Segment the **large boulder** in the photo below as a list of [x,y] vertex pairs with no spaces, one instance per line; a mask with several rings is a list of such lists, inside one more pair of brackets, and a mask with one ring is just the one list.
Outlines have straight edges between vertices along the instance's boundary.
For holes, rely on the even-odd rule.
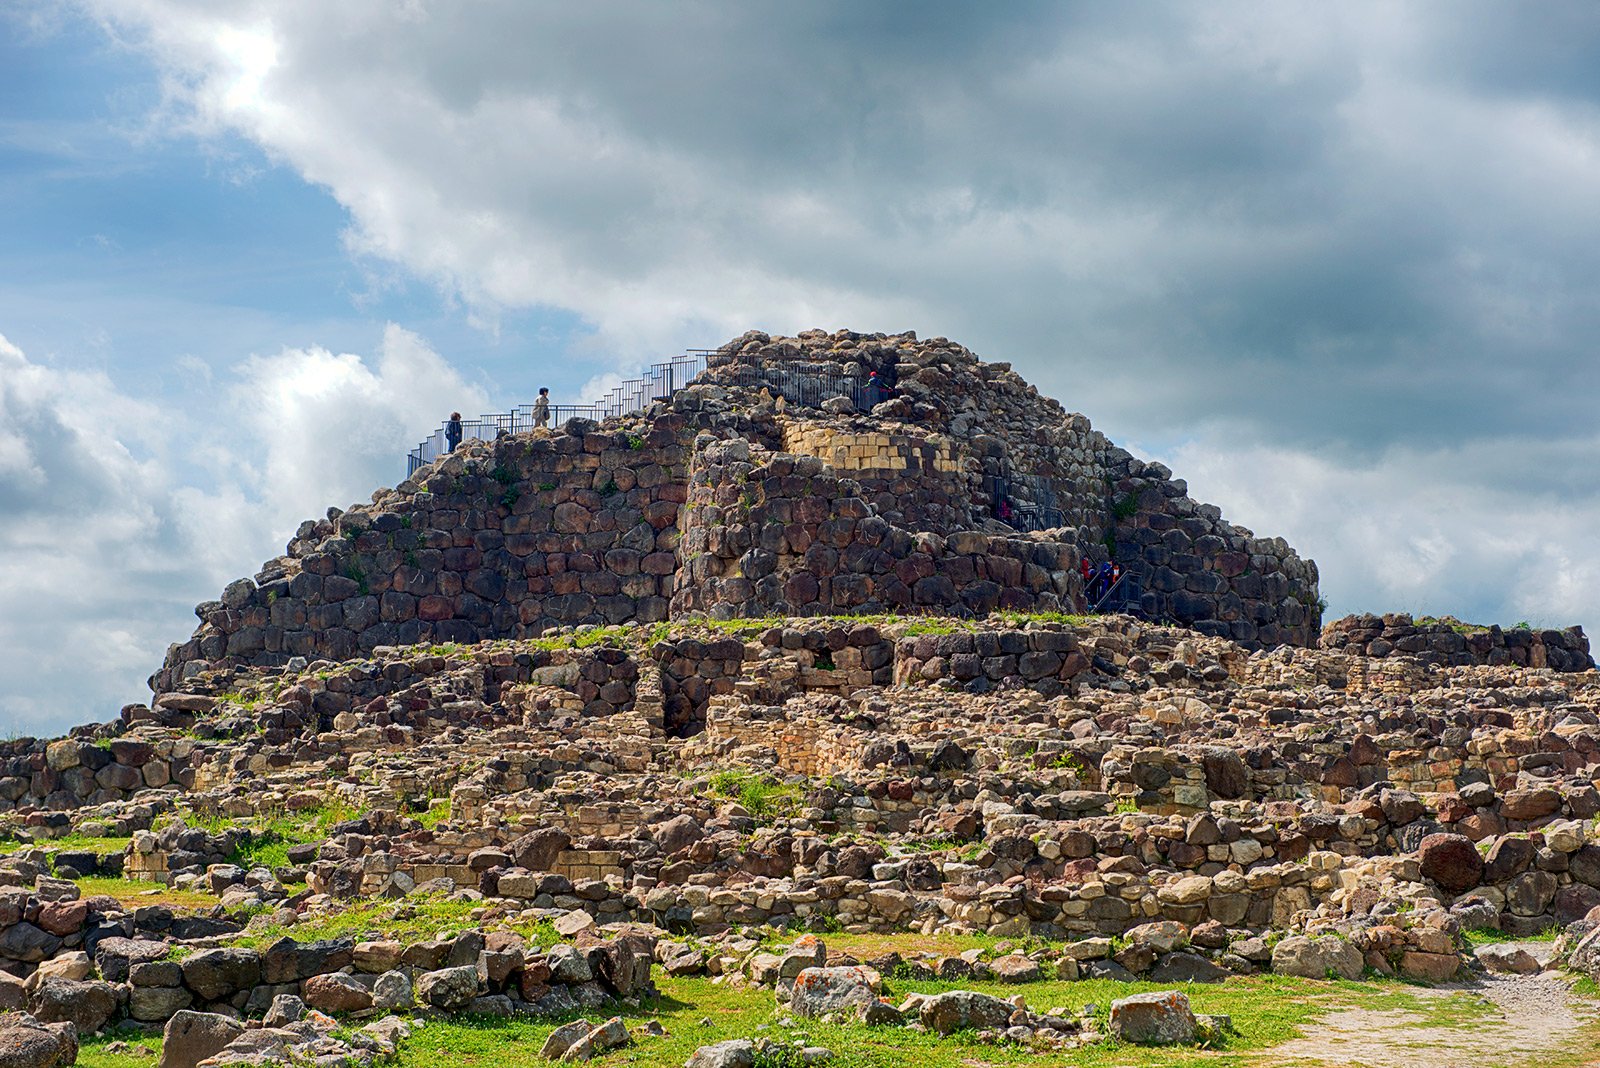
[[0,957],[26,962],[38,962],[54,955],[62,943],[60,938],[29,922],[18,922],[0,931]]
[[919,1012],[920,1022],[930,1030],[942,1035],[948,1035],[958,1030],[971,1029],[990,1029],[1006,1027],[1015,1009],[1010,1003],[997,997],[969,990],[955,990],[932,996],[922,1002]]
[[161,1058],[157,1068],[192,1068],[223,1050],[243,1033],[245,1028],[241,1021],[219,1014],[181,1010],[173,1015],[167,1022],[163,1033]]
[[1383,789],[1379,795],[1379,805],[1387,822],[1397,827],[1406,825],[1423,817],[1427,811],[1426,806],[1417,795],[1409,791],[1388,789]]
[[545,1060],[557,1060],[563,1057],[571,1048],[589,1035],[593,1027],[587,1020],[576,1020],[558,1027],[548,1035],[538,1055]]
[[835,1013],[854,1013],[877,1000],[881,979],[875,970],[861,966],[813,967],[802,970],[794,980],[789,1002],[791,1011],[803,1018],[819,1018]]
[[752,1068],[755,1062],[755,1053],[753,1043],[747,1039],[733,1039],[697,1048],[685,1064],[685,1068]]
[[1484,861],[1473,842],[1464,835],[1448,833],[1434,833],[1423,838],[1418,851],[1421,874],[1451,893],[1461,893],[1478,885],[1484,872]]
[[469,1005],[478,992],[478,974],[476,966],[459,966],[426,973],[416,979],[415,993],[419,1002],[435,1008],[448,1011],[459,1010]]
[[1583,973],[1594,979],[1600,980],[1600,924],[1579,939],[1567,959],[1567,965],[1572,969]]
[[657,845],[663,853],[669,856],[696,843],[705,837],[705,831],[697,821],[690,815],[683,813],[668,820],[652,829],[652,834]]
[[622,935],[604,944],[596,956],[598,978],[619,996],[629,996],[642,992],[649,987],[649,978],[655,951],[655,939],[644,935]]
[[1547,786],[1529,789],[1515,789],[1506,793],[1502,799],[1501,814],[1511,820],[1534,821],[1556,813],[1561,808],[1561,795]]
[[374,997],[372,991],[353,976],[341,972],[309,977],[302,983],[302,999],[310,1007],[329,1014],[359,1012],[374,1007]]
[[163,1022],[180,1010],[189,1008],[193,1002],[193,995],[184,987],[148,987],[134,986],[130,992],[128,1012],[133,1019],[148,1023]]
[[1038,964],[1026,956],[1017,953],[1013,953],[996,959],[989,963],[997,981],[1008,983],[1027,983],[1039,980],[1042,974]]
[[1495,884],[1505,882],[1524,871],[1533,863],[1537,855],[1537,845],[1526,837],[1501,837],[1491,845],[1485,857],[1482,878],[1484,883]]
[[1238,754],[1231,749],[1209,748],[1204,753],[1203,764],[1208,790],[1218,797],[1231,800],[1244,797],[1249,790],[1251,781],[1249,769]]
[[1478,948],[1474,951],[1477,959],[1490,972],[1513,974],[1530,974],[1542,970],[1539,961],[1525,949],[1519,946],[1502,944],[1489,944]]
[[550,871],[559,853],[571,847],[571,838],[567,833],[556,827],[543,827],[520,836],[511,843],[508,849],[517,866],[536,871]]
[[1112,1034],[1123,1041],[1143,1045],[1168,1045],[1193,1043],[1196,1036],[1197,1022],[1186,995],[1176,990],[1169,990],[1135,995],[1111,1002],[1110,1029]]
[[1349,942],[1332,935],[1327,935],[1314,939],[1298,935],[1285,938],[1273,947],[1271,955],[1272,970],[1280,974],[1318,979],[1336,977],[1354,980],[1360,978],[1364,970],[1364,959],[1360,950]]
[[165,960],[171,948],[163,942],[114,936],[100,939],[93,948],[96,966],[102,978],[111,982],[122,982],[129,980],[132,965]]
[[70,1022],[44,1023],[28,1015],[19,1013],[7,1013],[0,1017],[0,1068],[53,1068],[75,1064],[78,1052],[78,1043],[75,1028]]
[[118,1003],[115,986],[102,981],[80,981],[50,976],[38,984],[31,997],[31,1013],[39,1021],[45,1023],[71,1022],[80,1034],[94,1033],[104,1028],[116,1011]]
[[216,948],[198,952],[183,961],[181,966],[185,985],[204,1001],[223,1000],[240,991],[252,988],[262,980],[261,955],[254,950],[239,948]]
[[1229,973],[1206,958],[1192,952],[1172,952],[1161,957],[1148,974],[1149,981],[1163,983],[1212,983],[1224,981]]
[[1400,974],[1406,979],[1430,983],[1446,982],[1454,978],[1460,963],[1459,956],[1452,954],[1429,952],[1408,949],[1402,953],[1400,963]]

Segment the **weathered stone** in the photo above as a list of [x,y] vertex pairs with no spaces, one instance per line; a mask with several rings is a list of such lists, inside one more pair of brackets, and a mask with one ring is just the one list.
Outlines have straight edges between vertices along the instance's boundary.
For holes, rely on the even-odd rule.
[[1478,885],[1484,870],[1484,860],[1471,840],[1463,835],[1440,833],[1429,835],[1422,840],[1418,853],[1422,875],[1450,892],[1459,893]]
[[1282,939],[1271,951],[1272,971],[1280,974],[1318,979],[1336,977],[1354,980],[1361,978],[1365,965],[1361,951],[1349,942],[1331,935],[1312,939],[1297,935]]
[[478,974],[475,966],[459,966],[426,973],[416,978],[415,995],[419,1002],[443,1010],[460,1010],[471,1002],[478,992]]
[[302,984],[302,997],[306,1004],[315,1009],[332,1014],[358,1012],[373,1007],[374,999],[372,991],[353,977],[339,972],[308,977]]
[[184,983],[205,1002],[224,999],[239,991],[249,989],[261,981],[261,957],[255,950],[238,948],[219,948],[199,951],[181,962]]
[[101,981],[82,981],[51,977],[37,984],[30,1000],[30,1013],[42,1023],[70,1022],[82,1034],[90,1034],[102,1030],[117,1011],[118,1001],[115,988],[109,983]]
[[1111,1001],[1110,1028],[1112,1034],[1123,1041],[1144,1045],[1167,1045],[1192,1043],[1195,1039],[1197,1023],[1186,996],[1178,991],[1162,991],[1135,995]]
[[790,1011],[803,1018],[818,1018],[834,1013],[852,1014],[867,1003],[876,1000],[882,982],[876,972],[864,967],[814,967],[803,970],[795,977],[789,1000]]
[[969,990],[955,990],[932,996],[922,1002],[919,1012],[920,1023],[936,1033],[947,1036],[957,1030],[1004,1027],[1009,1021],[1014,1006],[999,998]]
[[697,1048],[685,1064],[685,1068],[753,1068],[755,1061],[755,1051],[752,1042],[747,1039],[733,1039]]
[[161,1057],[157,1068],[195,1068],[201,1062],[219,1053],[244,1032],[245,1028],[242,1022],[224,1015],[181,1010],[173,1014],[163,1029]]

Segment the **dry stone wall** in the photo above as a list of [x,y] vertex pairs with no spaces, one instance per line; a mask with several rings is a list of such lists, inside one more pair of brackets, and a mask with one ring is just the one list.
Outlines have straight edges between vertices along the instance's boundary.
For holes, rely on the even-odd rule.
[[736,439],[697,447],[684,523],[683,549],[688,559],[673,600],[673,614],[702,613],[721,618],[766,614],[808,616],[924,609],[980,616],[998,609],[1053,611],[1081,605],[1081,587],[1072,546],[1042,538],[1006,537],[971,531],[943,534],[906,532],[874,514],[854,480],[840,477],[815,457],[754,452],[747,441]]
[[1301,559],[1282,538],[1258,538],[1250,531],[1227,522],[1215,506],[1196,502],[1187,495],[1187,485],[1162,464],[1146,463],[1119,452],[1107,465],[1107,477],[1113,490],[1112,527],[1105,539],[1115,558],[1139,569],[1145,613],[1152,618],[1171,619],[1207,634],[1251,645],[1315,645],[1321,614],[1316,563]]
[[1595,667],[1589,642],[1580,626],[1563,629],[1535,629],[1524,626],[1505,629],[1498,626],[1474,627],[1452,620],[1416,620],[1406,613],[1350,616],[1329,623],[1321,632],[1320,647],[1370,658],[1407,657],[1438,666],[1509,665],[1567,671],[1583,671]]

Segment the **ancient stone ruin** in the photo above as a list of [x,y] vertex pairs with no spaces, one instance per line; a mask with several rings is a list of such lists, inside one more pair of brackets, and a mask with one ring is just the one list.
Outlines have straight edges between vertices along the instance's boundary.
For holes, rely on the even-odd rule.
[[[344,659],[384,646],[534,637],[560,626],[712,618],[914,612],[976,617],[999,611],[1083,611],[1080,561],[1116,560],[1134,573],[1141,614],[1256,647],[1315,644],[1320,626],[1316,569],[1283,542],[1228,524],[1216,507],[1196,502],[1164,466],[1135,459],[999,363],[986,363],[946,339],[814,331],[792,339],[749,333],[723,347],[705,374],[663,403],[601,425],[574,419],[559,431],[470,444],[361,505],[301,524],[285,555],[196,609],[202,623],[190,640],[171,649],[153,689],[168,693],[196,672],[239,665],[280,668],[294,657]],[[860,394],[874,373],[892,395],[865,413],[850,396],[823,397],[825,382]],[[1019,525],[1050,526],[1027,534],[997,518],[1003,498]]]
[[[629,1023],[712,983],[762,999],[780,1018],[1051,1050],[1102,1042],[1222,1044],[1239,1038],[1235,1020],[1196,1008],[1208,985],[1258,976],[1476,981],[1563,965],[1600,975],[1600,684],[1583,631],[1487,627],[1393,615],[1321,623],[1314,564],[1195,503],[1167,469],[1132,458],[1014,375],[940,338],[814,333],[736,338],[697,382],[635,415],[468,444],[359,506],[302,525],[284,555],[197,609],[202,624],[152,678],[153,699],[62,738],[0,744],[0,1032],[42,1065],[71,1063],[80,1034],[162,1032],[165,1065],[403,1060],[412,1019],[555,1017],[537,1053],[576,1061],[672,1041],[659,1022]],[[814,1063],[827,1052],[710,1033],[690,1064]],[[1086,1009],[1043,1000],[1030,989],[1088,978],[1174,986]],[[1116,613],[1088,614],[1080,562],[1124,565],[1140,591]],[[960,953],[895,938],[972,938]]]

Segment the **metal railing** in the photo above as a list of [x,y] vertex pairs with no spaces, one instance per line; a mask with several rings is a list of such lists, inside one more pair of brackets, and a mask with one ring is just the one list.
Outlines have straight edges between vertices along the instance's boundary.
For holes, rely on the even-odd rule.
[[729,362],[717,365],[710,381],[752,392],[765,388],[775,400],[781,395],[786,404],[807,407],[820,407],[824,401],[837,397],[848,397],[857,410],[868,410],[890,396],[888,389],[859,374],[847,374],[811,365],[799,364],[737,364]]
[[[867,410],[888,397],[891,390],[862,375],[840,373],[815,364],[756,361],[711,350],[693,349],[674,359],[651,365],[639,378],[626,380],[597,401],[585,404],[550,404],[548,427],[559,428],[575,417],[597,421],[641,410],[656,401],[665,401],[710,370],[712,383],[756,392],[764,387],[775,399],[781,395],[788,406],[819,407],[831,397],[848,396],[857,409]],[[536,430],[532,404],[523,404],[508,412],[461,419],[462,440],[491,440],[502,433],[515,434]],[[443,424],[408,454],[408,476],[449,451]]]
[[[1006,474],[986,477],[993,514],[1018,531],[1031,532],[1060,528],[1065,522],[1064,513],[1057,507],[1053,484],[1045,476]],[[1002,501],[1006,503],[1010,515],[1000,515]]]
[[[547,426],[560,427],[575,418],[598,421],[640,410],[654,402],[666,400],[706,370],[715,354],[714,350],[688,350],[681,356],[649,366],[639,378],[626,380],[595,401],[584,404],[550,404]],[[530,432],[537,427],[533,404],[523,404],[508,412],[487,414],[461,420],[462,440],[491,440],[503,432],[513,434]],[[447,452],[446,426],[442,424],[408,454],[408,476]]]
[[[1130,568],[1122,571],[1105,591],[1101,593],[1088,608],[1092,612],[1099,613],[1109,610],[1142,616],[1142,591],[1132,569]],[[1087,598],[1091,591],[1086,589],[1085,594]]]

